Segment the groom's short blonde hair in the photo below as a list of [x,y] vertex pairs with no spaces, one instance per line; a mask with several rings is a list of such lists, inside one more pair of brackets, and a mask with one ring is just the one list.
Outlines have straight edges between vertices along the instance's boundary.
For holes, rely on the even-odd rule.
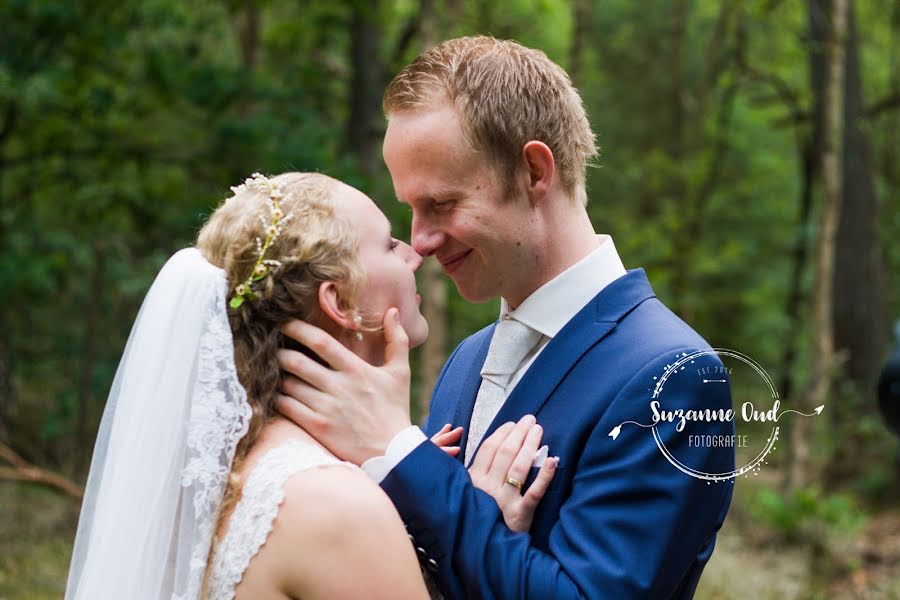
[[553,153],[560,180],[567,193],[586,203],[585,182],[586,166],[596,154],[595,140],[580,95],[566,72],[540,51],[509,41],[482,36],[451,39],[422,54],[396,76],[385,91],[382,110],[389,119],[393,113],[417,111],[449,102],[457,110],[469,141],[477,150],[486,152],[509,184],[520,163],[523,146],[532,139],[545,143]]

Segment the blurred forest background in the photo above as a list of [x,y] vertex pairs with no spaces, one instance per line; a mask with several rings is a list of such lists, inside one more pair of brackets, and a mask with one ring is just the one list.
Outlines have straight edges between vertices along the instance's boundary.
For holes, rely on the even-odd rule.
[[[900,445],[886,430],[876,409],[874,383],[892,345],[892,322],[900,316],[900,0],[395,0],[91,0],[4,0],[0,5],[0,498],[0,599],[62,597],[82,486],[104,402],[134,316],[157,270],[173,251],[190,244],[209,211],[251,172],[321,171],[349,182],[375,198],[395,224],[395,235],[408,239],[409,215],[395,198],[380,153],[384,124],[379,101],[389,78],[424,49],[446,38],[477,33],[510,38],[541,49],[567,69],[582,93],[602,151],[589,175],[589,210],[598,231],[612,233],[627,268],[645,266],[658,296],[716,345],[750,354],[773,375],[785,404],[795,408],[828,403],[825,414],[793,428],[760,476],[739,480],[731,512],[697,598],[900,598]],[[429,345],[414,353],[415,413],[421,419],[436,371],[457,342],[495,318],[498,304],[467,305],[433,266],[423,269],[419,284],[433,332]]]

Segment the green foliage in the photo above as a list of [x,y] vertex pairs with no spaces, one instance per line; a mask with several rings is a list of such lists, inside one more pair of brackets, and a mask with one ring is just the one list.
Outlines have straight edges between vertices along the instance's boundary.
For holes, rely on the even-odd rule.
[[750,506],[750,513],[756,521],[778,532],[791,542],[806,539],[820,530],[831,530],[842,535],[854,534],[861,530],[867,522],[867,513],[859,507],[858,503],[852,495],[845,493],[826,494],[817,486],[796,489],[793,494],[786,497],[772,488],[764,488],[758,491]]

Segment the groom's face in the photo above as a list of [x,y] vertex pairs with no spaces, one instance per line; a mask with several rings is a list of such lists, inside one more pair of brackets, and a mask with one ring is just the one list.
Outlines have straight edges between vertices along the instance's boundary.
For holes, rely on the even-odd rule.
[[444,106],[424,111],[391,114],[384,142],[383,153],[399,201],[409,205],[412,211],[411,245],[420,255],[436,257],[463,297],[472,302],[486,301],[501,295],[507,299],[514,298],[527,283],[535,258],[532,233],[537,225],[533,210],[523,193],[513,192],[524,197],[506,197],[507,186],[490,161],[467,142],[454,107]]

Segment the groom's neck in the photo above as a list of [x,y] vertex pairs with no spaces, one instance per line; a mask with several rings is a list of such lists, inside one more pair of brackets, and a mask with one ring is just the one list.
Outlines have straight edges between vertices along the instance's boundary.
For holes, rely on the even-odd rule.
[[529,296],[542,286],[584,258],[599,246],[597,235],[584,207],[580,203],[575,205],[570,198],[562,197],[557,200],[570,204],[558,204],[541,213],[540,222],[534,227],[533,250],[531,260],[513,267],[515,278],[511,280],[510,289],[504,292],[504,297],[511,310],[515,309]]

